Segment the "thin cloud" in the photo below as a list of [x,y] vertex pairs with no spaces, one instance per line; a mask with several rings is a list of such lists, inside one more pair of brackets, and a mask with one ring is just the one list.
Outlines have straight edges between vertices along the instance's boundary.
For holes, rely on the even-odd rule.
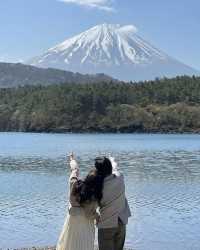
[[6,54],[5,55],[1,55],[0,58],[0,62],[9,63],[13,62],[14,63],[22,63],[25,61],[23,59],[19,59],[13,58]]
[[57,1],[61,1],[65,3],[78,4],[76,5],[84,6],[92,8],[96,8],[102,10],[110,12],[114,12],[115,10],[112,5],[113,1],[114,0],[59,0]]

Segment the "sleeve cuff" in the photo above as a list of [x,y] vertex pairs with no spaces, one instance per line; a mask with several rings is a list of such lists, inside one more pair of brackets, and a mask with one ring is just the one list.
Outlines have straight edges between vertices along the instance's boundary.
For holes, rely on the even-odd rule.
[[79,169],[73,169],[70,176],[70,179],[74,178],[78,179],[79,175]]

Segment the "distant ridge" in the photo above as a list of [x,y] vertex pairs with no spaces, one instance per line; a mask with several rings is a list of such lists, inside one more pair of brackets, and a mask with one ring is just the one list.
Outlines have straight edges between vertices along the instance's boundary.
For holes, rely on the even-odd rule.
[[89,83],[96,82],[94,83],[103,82],[109,82],[114,79],[104,74],[100,74],[92,75],[85,74],[75,73],[68,71],[61,70],[49,68],[45,69],[19,63],[0,63],[0,88],[8,88],[29,85],[46,85],[66,83]]
[[27,64],[34,65],[39,67],[48,68],[48,67],[69,70],[75,72],[94,74],[97,73],[102,72],[123,81],[153,80],[157,77],[174,77],[178,75],[199,75],[200,73],[191,67],[182,63],[153,46],[138,35],[136,27],[132,25],[123,26],[118,24],[102,24],[91,28],[88,30],[68,39],[52,48],[49,49],[41,55],[35,57],[27,61]]

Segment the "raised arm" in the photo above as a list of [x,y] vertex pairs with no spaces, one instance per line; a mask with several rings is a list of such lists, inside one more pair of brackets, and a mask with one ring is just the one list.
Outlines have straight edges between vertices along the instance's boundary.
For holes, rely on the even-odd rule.
[[117,176],[121,175],[120,174],[118,167],[118,166],[117,162],[116,162],[114,157],[110,156],[109,159],[111,162],[113,171],[111,172]]
[[79,181],[79,167],[77,162],[73,154],[71,154],[69,158],[69,163],[71,172],[69,180],[69,211],[70,211],[72,207],[76,207],[80,206],[80,205],[77,200],[75,193],[77,186],[77,185]]
[[77,162],[73,154],[71,154],[69,160],[70,168],[71,172],[70,177],[70,183],[78,180],[79,176],[79,167]]

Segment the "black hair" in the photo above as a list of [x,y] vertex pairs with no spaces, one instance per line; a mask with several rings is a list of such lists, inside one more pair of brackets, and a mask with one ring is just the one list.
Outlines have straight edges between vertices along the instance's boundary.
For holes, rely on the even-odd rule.
[[102,176],[104,178],[112,174],[112,166],[111,162],[108,158],[104,157],[97,157],[95,160],[95,167],[97,170],[98,174]]
[[103,186],[105,177],[106,177],[112,174],[112,165],[109,159],[105,157],[97,157],[95,160],[95,168],[92,169],[83,181],[79,180],[75,189],[75,194],[77,197],[78,202],[82,205],[87,202],[96,201],[97,201],[99,204],[101,200],[103,195]]

